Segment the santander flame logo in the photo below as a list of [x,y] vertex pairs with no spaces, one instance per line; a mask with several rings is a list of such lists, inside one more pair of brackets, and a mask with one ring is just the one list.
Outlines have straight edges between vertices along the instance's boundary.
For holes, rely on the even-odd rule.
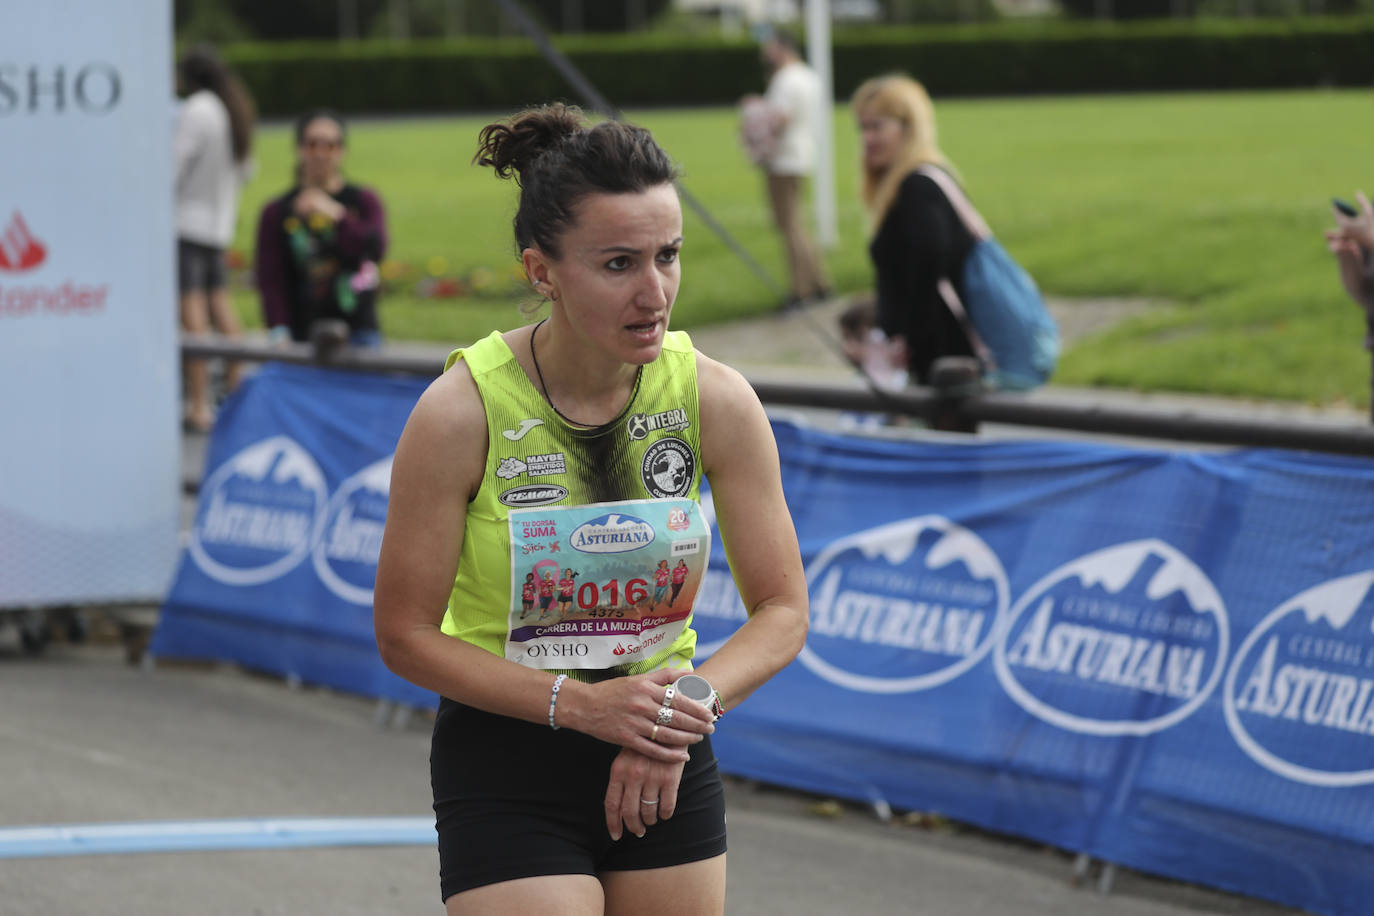
[[36,267],[44,261],[47,253],[44,245],[32,236],[21,214],[15,210],[8,224],[0,235],[0,270],[16,272],[25,271]]

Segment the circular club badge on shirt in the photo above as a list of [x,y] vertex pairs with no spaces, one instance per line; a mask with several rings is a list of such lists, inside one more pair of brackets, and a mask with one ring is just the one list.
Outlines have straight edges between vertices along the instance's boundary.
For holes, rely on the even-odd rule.
[[655,442],[646,450],[641,467],[641,476],[647,491],[656,498],[683,497],[690,491],[695,472],[695,456],[687,443],[677,437],[666,437]]

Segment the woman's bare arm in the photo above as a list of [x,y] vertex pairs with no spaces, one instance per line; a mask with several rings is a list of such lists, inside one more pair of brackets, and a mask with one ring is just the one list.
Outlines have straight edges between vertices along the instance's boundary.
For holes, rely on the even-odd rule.
[[807,588],[795,530],[783,496],[777,447],[767,416],[749,383],[736,371],[698,353],[703,468],[709,480],[716,518],[734,578],[750,619],[698,669],[718,691],[727,709],[739,703],[794,658],[806,640],[809,610]]

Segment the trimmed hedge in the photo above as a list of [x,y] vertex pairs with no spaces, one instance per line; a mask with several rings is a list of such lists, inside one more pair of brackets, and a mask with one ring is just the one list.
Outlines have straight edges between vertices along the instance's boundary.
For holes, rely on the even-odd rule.
[[[837,98],[847,98],[865,77],[899,69],[918,77],[937,96],[1369,85],[1374,74],[1374,17],[1337,19],[1172,21],[1129,24],[1105,23],[1006,24],[913,28],[873,28],[840,32],[834,38],[834,78]],[[264,115],[288,115],[323,104],[354,113],[505,110],[573,95],[573,90],[529,42],[517,39],[459,41],[249,44],[226,49],[226,56],[248,83]],[[747,40],[697,39],[633,35],[564,37],[557,46],[617,106],[729,104],[764,84],[755,44]]]

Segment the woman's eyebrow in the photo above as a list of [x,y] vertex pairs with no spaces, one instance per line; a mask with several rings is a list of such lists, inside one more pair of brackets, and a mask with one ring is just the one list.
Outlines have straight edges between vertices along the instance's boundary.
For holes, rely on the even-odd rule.
[[[597,250],[599,254],[613,253],[641,254],[643,249],[625,245],[612,245]],[[669,247],[682,244],[683,240],[683,236],[679,236],[659,247]]]

